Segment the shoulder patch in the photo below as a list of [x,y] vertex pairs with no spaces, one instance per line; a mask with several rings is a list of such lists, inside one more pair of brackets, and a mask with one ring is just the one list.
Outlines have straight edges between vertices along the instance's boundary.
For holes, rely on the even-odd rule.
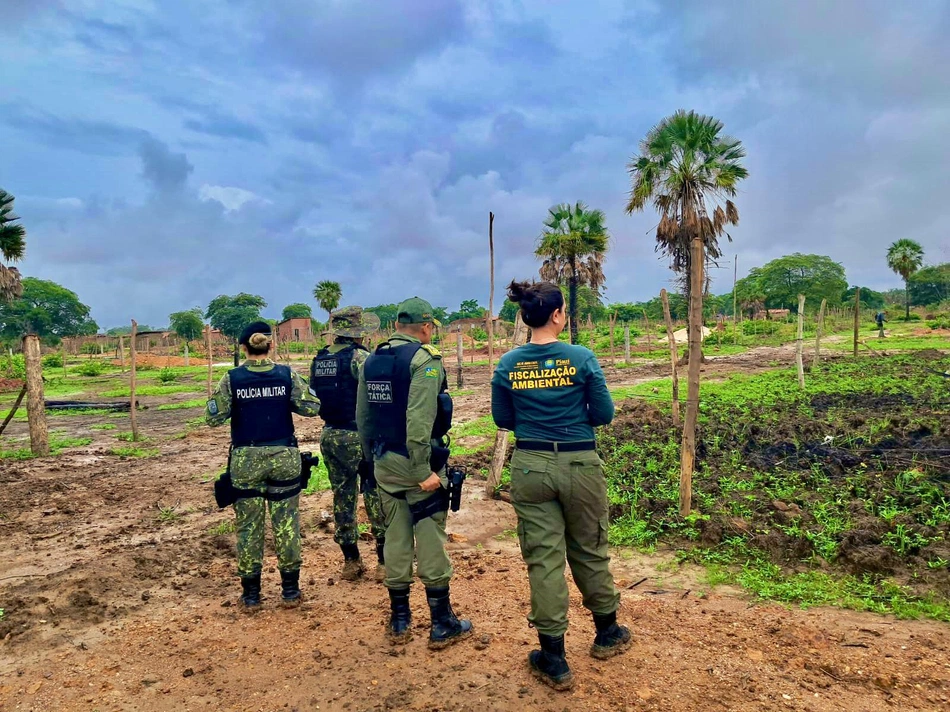
[[433,366],[425,367],[424,378],[439,378],[441,375],[441,369],[437,367]]
[[425,344],[420,347],[432,356],[432,357],[437,358],[441,358],[441,352],[434,346],[430,344]]
[[215,399],[212,399],[207,402],[207,407],[208,413],[212,416],[218,415],[219,411],[217,403]]

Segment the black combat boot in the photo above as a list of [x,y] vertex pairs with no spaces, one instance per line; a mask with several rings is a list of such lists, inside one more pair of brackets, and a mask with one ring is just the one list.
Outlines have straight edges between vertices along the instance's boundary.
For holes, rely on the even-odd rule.
[[300,573],[298,569],[297,571],[280,571],[282,595],[281,605],[286,608],[291,608],[299,606],[302,601],[302,594],[299,587],[299,577]]
[[532,651],[527,658],[533,675],[549,686],[559,691],[569,690],[573,687],[574,681],[573,675],[566,660],[565,651],[564,636],[550,636],[539,633],[540,650]]
[[249,613],[253,613],[261,609],[261,574],[259,573],[252,576],[241,578],[242,587],[243,591],[240,599],[240,603],[244,611]]
[[459,620],[453,612],[450,601],[449,587],[433,588],[426,587],[426,593],[431,615],[431,624],[430,639],[428,645],[429,649],[436,650],[447,647],[458,641],[471,636],[473,628],[470,620]]
[[384,548],[385,540],[381,538],[376,540],[377,566],[374,575],[375,580],[379,583],[381,583],[385,580],[386,576],[384,553]]
[[620,654],[629,648],[633,639],[628,628],[617,624],[616,611],[609,614],[593,614],[596,631],[596,637],[591,649],[591,654],[595,659],[605,660]]
[[389,589],[389,594],[391,605],[391,618],[389,626],[389,638],[395,644],[407,644],[411,638],[411,613],[409,603],[410,588],[400,589]]

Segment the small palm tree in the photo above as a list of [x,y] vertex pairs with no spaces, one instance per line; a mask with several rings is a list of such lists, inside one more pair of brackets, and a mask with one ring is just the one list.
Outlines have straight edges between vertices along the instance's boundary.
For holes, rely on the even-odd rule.
[[[19,218],[13,214],[13,208],[14,196],[0,188],[0,253],[6,262],[16,262],[23,258],[25,251],[25,229],[21,224],[17,224]],[[0,264],[0,300],[8,302],[18,298],[22,295],[21,275],[18,269]]]
[[325,280],[318,283],[313,291],[313,295],[320,307],[328,312],[328,323],[332,316],[332,311],[338,307],[342,296],[342,289],[340,283],[332,281]]
[[539,272],[542,279],[569,285],[570,342],[576,345],[578,337],[577,312],[577,293],[579,285],[586,285],[598,293],[604,284],[603,263],[609,240],[603,211],[590,209],[582,202],[578,201],[575,205],[563,204],[551,207],[536,249],[536,256],[544,260]]
[[661,216],[656,231],[656,248],[670,257],[674,272],[689,274],[689,341],[688,406],[684,423],[681,468],[680,510],[682,516],[689,514],[691,503],[691,484],[695,453],[695,437],[698,412],[702,342],[704,271],[706,263],[721,256],[718,241],[727,226],[739,224],[738,210],[729,198],[735,196],[738,182],[748,176],[741,162],[746,154],[740,141],[722,135],[723,124],[714,118],[680,110],[656,125],[640,144],[640,155],[634,157],[628,167],[632,182],[630,198],[625,211],[629,213],[642,210],[651,202]]
[[910,304],[909,291],[909,279],[923,264],[924,251],[920,244],[912,240],[904,238],[896,241],[889,247],[887,254],[887,263],[890,269],[901,276],[905,284],[905,319],[909,321],[909,308]]

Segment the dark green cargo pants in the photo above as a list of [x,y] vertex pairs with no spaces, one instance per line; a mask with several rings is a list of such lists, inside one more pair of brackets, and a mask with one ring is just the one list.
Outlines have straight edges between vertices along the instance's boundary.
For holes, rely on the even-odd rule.
[[[384,555],[386,572],[385,587],[398,589],[408,587],[413,582],[413,561],[416,560],[418,576],[426,587],[444,587],[449,585],[453,571],[445,546],[447,539],[445,528],[447,512],[442,512],[412,524],[409,505],[424,500],[432,494],[420,490],[418,478],[409,473],[409,459],[390,451],[375,462],[375,474],[379,487],[382,510],[385,521],[385,540]],[[448,484],[444,469],[441,474],[443,487]]]
[[528,620],[544,635],[562,636],[568,628],[569,593],[564,573],[566,559],[577,587],[582,593],[584,606],[594,614],[610,614],[618,608],[620,598],[610,571],[607,535],[608,510],[605,479],[600,459],[594,451],[563,453],[516,450],[511,459],[511,499],[518,518],[518,533],[524,560],[527,564],[531,591],[531,612]]

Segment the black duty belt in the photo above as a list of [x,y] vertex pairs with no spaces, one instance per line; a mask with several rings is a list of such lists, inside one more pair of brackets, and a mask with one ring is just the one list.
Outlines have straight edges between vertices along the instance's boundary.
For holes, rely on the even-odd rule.
[[521,450],[536,451],[561,452],[572,452],[591,451],[596,449],[596,443],[594,440],[580,441],[558,442],[533,440],[519,440],[516,441],[516,447]]
[[351,431],[355,432],[358,431],[357,423],[354,421],[347,422],[326,422],[326,426],[338,430],[342,430]]

